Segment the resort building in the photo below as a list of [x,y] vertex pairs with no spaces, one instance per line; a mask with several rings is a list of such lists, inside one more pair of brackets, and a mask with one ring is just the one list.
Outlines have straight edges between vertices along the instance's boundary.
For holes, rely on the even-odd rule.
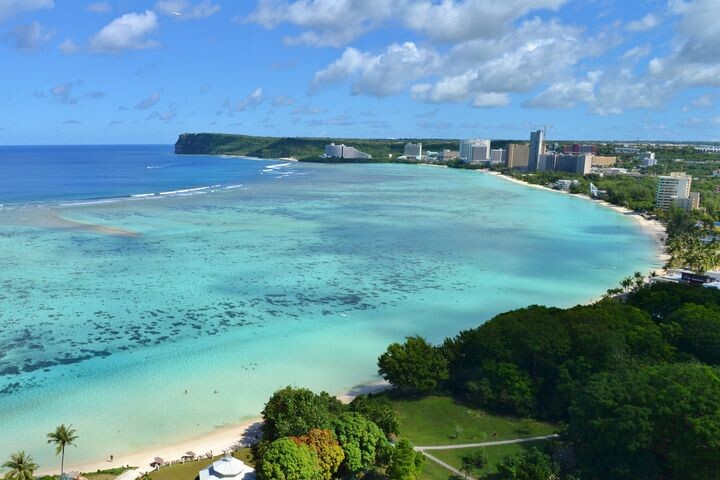
[[528,163],[528,170],[532,172],[537,171],[544,171],[539,168],[539,163],[540,157],[544,152],[544,147],[543,143],[544,139],[544,135],[542,129],[537,131],[531,132]]
[[592,154],[566,154],[550,153],[540,155],[537,164],[537,171],[559,171],[584,175],[591,173],[592,163]]
[[228,455],[221,458],[199,472],[199,480],[256,480],[256,475],[253,469],[240,460]]
[[613,156],[598,156],[593,154],[592,159],[592,166],[603,167],[611,167],[615,165],[617,161],[617,157]]
[[454,159],[458,159],[459,157],[459,152],[446,149],[444,149],[440,154],[438,159],[442,162],[447,162]]
[[511,169],[516,168],[528,168],[529,152],[529,144],[509,144],[507,149],[506,158],[506,166]]
[[660,209],[669,209],[677,199],[689,199],[692,182],[692,177],[680,172],[674,172],[667,176],[659,176],[656,197],[656,206]]
[[720,146],[716,145],[699,145],[701,146],[696,146],[695,149],[697,152],[706,153],[720,153]]
[[712,176],[718,178],[716,177],[720,177],[720,169],[718,170],[714,170],[712,174]]
[[593,154],[593,155],[597,153],[597,149],[596,145],[574,144],[570,145],[563,145],[563,153],[569,154],[573,154],[588,153]]
[[465,140],[460,142],[459,151],[459,156],[460,160],[466,163],[470,163],[485,162],[490,160],[490,140],[472,139],[470,140]]
[[637,154],[639,153],[639,149],[638,147],[616,146],[614,150],[616,152],[614,153],[627,154]]
[[344,144],[338,145],[332,143],[325,147],[325,152],[324,157],[329,158],[359,159],[370,159],[373,157],[370,155],[362,152],[352,147],[345,146]]
[[490,152],[490,164],[504,164],[506,161],[506,150],[502,149],[492,149]]
[[644,152],[639,154],[638,158],[641,162],[644,167],[648,167],[655,166],[657,165],[657,161],[654,152],[651,152],[647,151],[649,152]]
[[422,157],[422,143],[407,143],[404,148],[404,155],[408,158],[414,158],[418,160]]
[[673,206],[682,209],[686,211],[696,210],[700,208],[700,192],[691,192],[687,198],[677,198],[673,200]]

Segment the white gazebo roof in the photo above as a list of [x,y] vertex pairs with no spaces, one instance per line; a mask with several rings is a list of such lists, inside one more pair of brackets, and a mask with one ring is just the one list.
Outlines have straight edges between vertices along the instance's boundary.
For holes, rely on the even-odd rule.
[[253,469],[240,460],[230,456],[226,456],[216,461],[207,468],[200,471],[200,480],[224,479],[245,480],[255,480],[255,474]]

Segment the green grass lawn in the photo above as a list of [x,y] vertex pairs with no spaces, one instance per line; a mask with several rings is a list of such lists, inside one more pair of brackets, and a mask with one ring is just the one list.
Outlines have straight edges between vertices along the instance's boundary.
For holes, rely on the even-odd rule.
[[[507,456],[517,454],[534,447],[542,449],[547,445],[547,441],[542,441],[485,447],[485,451],[488,462],[487,467],[480,473],[479,478],[484,479],[492,478],[493,474],[497,473],[497,465],[501,460]],[[467,449],[442,450],[430,451],[429,453],[456,468],[461,469],[462,462],[461,457],[480,449],[474,448],[465,448]],[[427,458],[426,466],[430,463],[435,463]],[[445,470],[449,476],[451,472]],[[427,480],[436,477],[427,477]]]
[[536,421],[528,422],[515,417],[496,415],[460,404],[449,397],[430,397],[418,400],[392,400],[392,404],[397,412],[400,425],[400,437],[407,438],[415,444],[421,446],[461,444],[539,436],[555,433],[556,427],[547,423]]
[[[195,480],[198,476],[200,470],[205,468],[214,461],[221,457],[219,455],[211,460],[207,459],[198,461],[193,461],[161,468],[157,471],[152,472],[149,476],[151,480]],[[254,466],[251,453],[249,448],[243,448],[232,455],[249,465]]]
[[460,478],[456,476],[451,472],[443,467],[430,460],[426,458],[426,461],[420,476],[420,480],[454,480]]

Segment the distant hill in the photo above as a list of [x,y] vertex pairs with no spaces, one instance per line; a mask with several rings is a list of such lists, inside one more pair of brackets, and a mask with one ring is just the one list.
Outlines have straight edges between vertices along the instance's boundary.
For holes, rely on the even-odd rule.
[[[275,158],[292,157],[302,161],[385,162],[391,161],[404,154],[404,147],[407,142],[422,142],[424,151],[440,151],[444,149],[457,150],[459,141],[455,140],[441,139],[372,139],[326,138],[278,137],[265,137],[229,134],[207,133],[185,133],[180,135],[175,145],[175,153],[182,154],[232,155],[266,158]],[[321,159],[325,146],[331,143],[342,144],[354,147],[373,156],[373,160],[357,160]],[[508,142],[493,142],[493,148],[502,148]]]

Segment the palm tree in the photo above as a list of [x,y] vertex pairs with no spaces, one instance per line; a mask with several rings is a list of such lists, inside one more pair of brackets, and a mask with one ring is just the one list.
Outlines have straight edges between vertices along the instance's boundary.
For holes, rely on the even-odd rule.
[[633,283],[633,281],[632,277],[626,277],[622,280],[621,285],[625,293],[627,293]]
[[56,455],[61,453],[61,476],[64,472],[64,459],[65,447],[71,445],[75,445],[74,442],[78,437],[75,430],[73,429],[71,425],[67,427],[63,424],[59,425],[55,431],[47,434],[48,439],[47,443],[56,445]]
[[24,451],[19,452],[11,455],[10,460],[4,463],[1,467],[9,469],[9,472],[5,475],[5,479],[10,480],[33,480],[34,478],[33,474],[38,467],[30,455],[26,455]]

